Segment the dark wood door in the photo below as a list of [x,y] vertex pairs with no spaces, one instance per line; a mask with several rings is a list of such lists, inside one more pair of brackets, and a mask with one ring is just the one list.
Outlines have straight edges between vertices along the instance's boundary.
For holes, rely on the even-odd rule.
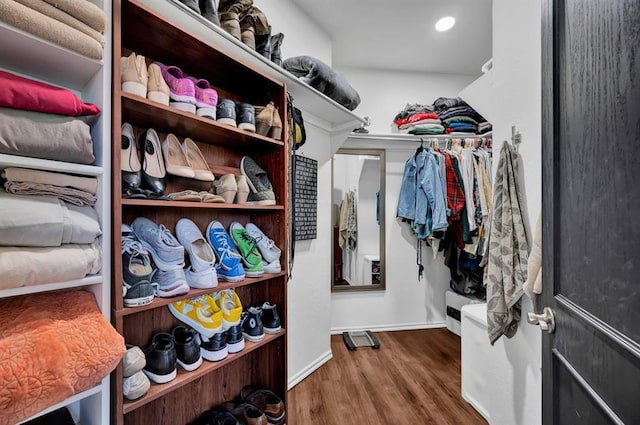
[[544,278],[543,305],[551,307],[556,315],[556,333],[543,335],[543,420],[545,425],[640,424],[640,0],[543,0],[543,274]]

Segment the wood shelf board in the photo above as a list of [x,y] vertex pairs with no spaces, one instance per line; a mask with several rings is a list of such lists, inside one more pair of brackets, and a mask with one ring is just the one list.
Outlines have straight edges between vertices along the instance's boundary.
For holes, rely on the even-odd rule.
[[46,171],[59,172],[87,176],[97,176],[102,175],[104,171],[103,167],[73,163],[51,160],[36,158],[32,158],[15,155],[3,154],[0,153],[0,169],[11,167],[16,167],[34,169]]
[[45,40],[15,28],[0,21],[0,67],[11,71],[67,88],[81,91],[85,86],[102,67],[102,61],[94,60]]
[[178,376],[172,381],[165,384],[152,384],[148,393],[140,399],[133,401],[125,401],[123,407],[123,412],[125,415],[183,386],[188,384],[205,375],[240,359],[255,350],[285,335],[286,330],[282,329],[278,334],[265,334],[264,340],[258,343],[253,343],[245,340],[245,348],[240,353],[230,354],[223,360],[218,362],[212,362],[204,361],[202,366],[196,370],[191,372],[186,372],[178,366]]
[[202,143],[225,146],[233,148],[245,148],[250,145],[264,149],[270,149],[284,147],[284,142],[217,122],[211,119],[202,117],[127,93],[121,93],[123,122],[133,122],[137,126],[151,128],[164,133],[173,133],[180,139],[188,137]]
[[328,123],[332,129],[342,128],[348,126],[356,127],[366,122],[363,118],[339,104],[314,88],[303,82],[284,68],[278,66],[227,33],[223,29],[191,11],[188,7],[177,1],[167,0],[139,0],[139,2],[152,8],[168,20],[183,28],[188,28],[192,33],[209,42],[216,45],[217,49],[253,67],[262,73],[276,80],[285,82],[288,90],[293,97],[296,107]]
[[20,287],[16,288],[11,288],[0,290],[0,298],[4,298],[29,294],[53,291],[75,288],[100,284],[104,281],[102,275],[96,275],[77,280],[63,282],[59,282]]
[[287,275],[285,271],[275,274],[266,274],[258,278],[246,278],[239,282],[220,282],[217,287],[206,289],[191,289],[188,294],[169,298],[162,298],[158,297],[154,298],[153,302],[147,305],[138,307],[125,307],[121,310],[115,309],[114,312],[116,316],[126,316],[166,306],[174,302],[212,293],[219,292],[228,289],[232,289],[255,284]]
[[183,201],[170,201],[158,200],[136,199],[122,199],[121,203],[123,207],[129,206],[146,207],[179,208],[189,208],[212,209],[252,211],[276,211],[283,210],[284,206],[280,205],[270,206],[253,205],[237,204],[217,203],[191,202]]

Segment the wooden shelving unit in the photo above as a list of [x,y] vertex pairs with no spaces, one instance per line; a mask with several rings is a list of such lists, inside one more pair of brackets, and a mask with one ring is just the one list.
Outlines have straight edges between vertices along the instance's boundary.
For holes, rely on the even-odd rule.
[[[164,385],[153,384],[146,396],[134,401],[125,401],[122,394],[122,367],[117,368],[112,377],[112,424],[185,424],[194,420],[201,412],[238,397],[242,387],[251,384],[271,389],[287,403],[287,278],[288,192],[287,172],[289,159],[288,141],[276,140],[226,125],[122,92],[120,77],[120,57],[134,52],[151,60],[180,67],[185,74],[208,80],[221,97],[257,105],[265,105],[272,100],[277,107],[284,125],[283,136],[288,134],[285,117],[286,105],[286,84],[220,51],[216,44],[191,33],[186,25],[180,26],[170,22],[139,0],[122,0],[114,3],[113,139],[121,139],[121,125],[126,121],[133,126],[137,136],[149,128],[156,129],[161,140],[170,132],[181,140],[188,137],[195,141],[217,178],[226,173],[240,174],[239,165],[243,156],[249,155],[266,170],[274,188],[277,206],[262,206],[121,198],[120,144],[113,145],[113,318],[115,327],[130,345],[146,346],[154,333],[171,330],[180,323],[166,307],[172,302],[227,289],[235,289],[245,307],[262,305],[265,301],[277,304],[283,331],[275,335],[268,335],[259,343],[247,342],[244,350],[219,362],[205,362],[197,371],[187,372],[180,369],[176,379]],[[254,223],[280,247],[283,272],[231,283],[220,281],[217,288],[207,290],[193,289],[186,295],[170,298],[155,298],[152,304],[136,308],[124,308],[122,300],[122,266],[120,225],[128,224],[141,215],[174,231],[176,222],[183,217],[191,219],[203,232],[211,220],[219,220],[227,229],[231,222]],[[209,183],[169,175],[166,194],[189,189],[199,191],[211,189]]]

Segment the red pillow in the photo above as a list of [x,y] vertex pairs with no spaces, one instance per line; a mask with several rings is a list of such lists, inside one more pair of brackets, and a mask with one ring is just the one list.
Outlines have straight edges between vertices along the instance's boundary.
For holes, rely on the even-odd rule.
[[93,115],[100,113],[100,108],[93,104],[84,102],[71,91],[44,83],[36,81],[3,71],[0,71],[0,106],[46,113],[70,116]]

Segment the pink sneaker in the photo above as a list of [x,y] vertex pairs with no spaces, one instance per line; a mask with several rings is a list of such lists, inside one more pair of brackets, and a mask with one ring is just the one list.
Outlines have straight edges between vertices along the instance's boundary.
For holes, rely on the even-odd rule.
[[193,81],[185,77],[182,71],[177,66],[166,66],[158,62],[157,63],[161,69],[163,78],[169,87],[170,95],[170,101],[169,106],[179,109],[186,112],[196,113],[196,107],[195,86]]
[[195,88],[195,94],[197,111],[196,114],[204,117],[208,117],[214,120],[216,119],[216,111],[218,96],[217,91],[211,87],[208,81],[203,79],[198,79],[189,76],[188,79],[194,82]]

